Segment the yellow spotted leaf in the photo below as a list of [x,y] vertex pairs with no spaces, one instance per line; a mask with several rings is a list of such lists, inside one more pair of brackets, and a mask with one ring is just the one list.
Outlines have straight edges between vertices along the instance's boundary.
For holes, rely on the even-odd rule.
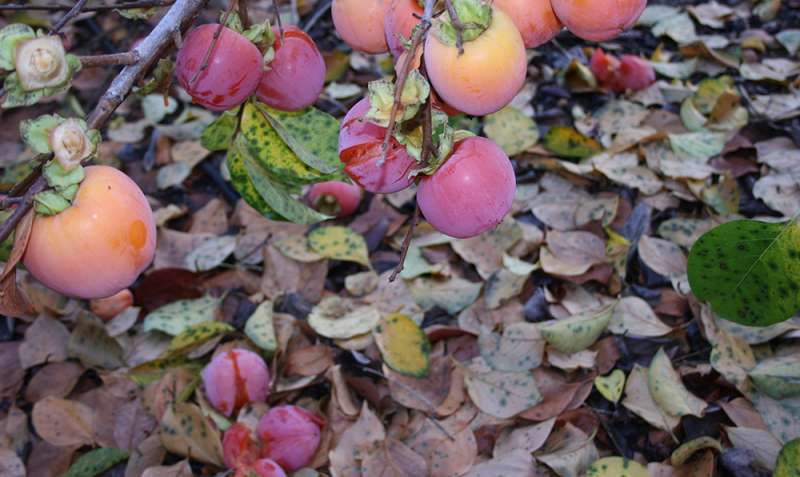
[[550,321],[540,324],[540,330],[547,343],[560,352],[570,354],[586,349],[594,343],[606,328],[612,316],[613,306],[608,305],[598,309],[582,312],[565,319]]
[[569,158],[582,159],[593,155],[602,150],[602,146],[596,141],[583,135],[573,128],[565,126],[555,126],[548,131],[544,138],[543,143],[545,148],[557,156]]
[[423,377],[428,374],[429,366],[429,360],[430,344],[424,331],[407,315],[396,313],[382,318],[373,332],[378,347],[387,366],[400,374],[416,377]]
[[619,369],[613,370],[613,372],[606,376],[599,376],[594,379],[594,384],[598,391],[608,400],[616,404],[618,402],[622,395],[626,378],[625,373]]
[[621,457],[606,457],[595,462],[586,470],[586,477],[652,477],[646,468],[637,462]]
[[363,237],[347,227],[341,226],[319,227],[309,234],[308,239],[310,248],[317,253],[325,257],[338,260],[355,262],[370,267],[367,246]]
[[172,357],[184,354],[218,335],[236,331],[230,324],[219,321],[205,321],[200,323],[190,326],[172,339],[168,348],[163,357]]

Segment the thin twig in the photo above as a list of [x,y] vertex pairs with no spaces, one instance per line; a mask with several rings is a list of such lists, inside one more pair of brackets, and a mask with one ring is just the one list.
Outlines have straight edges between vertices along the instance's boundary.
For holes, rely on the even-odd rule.
[[72,8],[63,16],[59,20],[53,27],[50,32],[52,34],[56,34],[72,19],[80,13],[83,7],[84,7],[88,0],[78,0]]
[[248,8],[248,4],[247,0],[239,0],[238,12],[244,29],[247,30],[251,25]]
[[24,198],[22,197],[6,197],[1,200],[0,201],[0,209],[5,209],[10,207],[14,205],[17,205],[23,202]]
[[284,40],[284,32],[280,15],[278,4],[278,0],[272,0],[272,7],[273,15],[275,18],[276,23],[278,27],[280,39],[282,43]]
[[230,0],[229,5],[222,17],[220,23],[213,36],[211,43],[206,51],[202,62],[200,66],[189,81],[189,85],[192,86],[198,78],[208,67],[211,55],[217,44],[223,28],[236,5],[238,4],[238,0]]
[[451,21],[455,30],[456,38],[456,45],[460,56],[464,53],[463,44],[463,32],[465,28],[458,15],[452,3],[452,0],[445,0],[445,6]]
[[80,56],[79,59],[83,67],[90,67],[114,65],[132,65],[139,61],[139,55],[134,51],[129,51],[120,53],[100,55]]
[[326,0],[319,9],[318,8],[302,27],[305,32],[309,32],[322,16],[326,14],[332,5],[332,0]]
[[25,215],[30,211],[33,206],[33,196],[45,189],[46,183],[43,177],[40,175],[30,188],[26,191],[24,196],[7,220],[0,224],[0,242],[4,242],[11,234],[15,230],[16,226]]
[[406,235],[402,244],[400,260],[398,264],[393,271],[389,278],[389,282],[394,282],[399,274],[401,273],[404,267],[404,264],[413,235],[414,231],[419,220],[420,212],[418,203],[415,202],[415,209]]
[[[117,4],[106,5],[88,6],[81,9],[85,12],[94,12],[116,10],[124,10],[142,8],[148,8],[170,6],[174,3],[174,0],[143,0],[139,1],[122,2]],[[68,11],[74,8],[74,6],[68,5],[30,5],[9,4],[5,5],[0,5],[0,11]]]

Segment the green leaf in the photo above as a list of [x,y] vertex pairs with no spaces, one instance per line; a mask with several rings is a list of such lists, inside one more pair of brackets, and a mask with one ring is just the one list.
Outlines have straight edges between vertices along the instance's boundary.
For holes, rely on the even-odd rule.
[[[304,185],[331,179],[332,175],[323,173],[307,165],[297,156],[273,127],[258,106],[249,101],[244,106],[240,127],[246,148],[255,160],[265,169],[266,173],[282,182],[294,185]],[[339,151],[337,146],[333,151]]]
[[398,313],[394,313],[382,318],[373,332],[376,343],[387,366],[400,374],[420,378],[425,377],[429,370],[429,361],[430,345],[426,333],[409,316]]
[[508,156],[513,156],[524,152],[539,141],[539,130],[534,120],[524,115],[516,107],[508,106],[499,111],[485,117],[484,130],[486,136],[496,142]]
[[204,148],[210,151],[219,151],[229,149],[233,140],[237,129],[239,108],[224,112],[215,120],[204,129],[201,135],[201,143]]
[[90,451],[84,454],[73,463],[63,477],[94,477],[104,472],[119,463],[127,459],[129,455],[127,451],[117,448],[98,448]]
[[781,399],[800,396],[800,357],[796,354],[770,358],[760,362],[749,373],[751,378],[760,391],[776,399]]
[[597,390],[608,400],[616,404],[622,396],[626,378],[625,372],[619,369],[615,369],[613,372],[606,376],[597,376],[594,381],[594,384]]
[[800,439],[795,439],[784,445],[779,455],[774,472],[773,477],[800,477]]
[[707,406],[706,402],[691,394],[683,384],[678,374],[672,366],[669,356],[660,348],[652,361],[648,371],[648,388],[653,399],[657,404],[667,415],[677,417],[691,415],[702,417]]
[[54,115],[42,115],[34,119],[27,120],[20,122],[20,134],[24,142],[37,154],[45,154],[52,151],[49,141],[50,132],[65,119],[55,113]]
[[199,461],[221,467],[223,462],[222,453],[222,436],[217,427],[213,425],[211,418],[204,416],[201,410],[197,405],[188,403],[180,403],[167,407],[160,423],[160,434],[163,445],[169,452],[183,456],[190,457]]
[[693,292],[699,299],[709,301],[715,312],[725,319],[749,326],[767,326],[788,320],[800,307],[800,229],[794,221],[788,224],[768,223],[750,220],[740,220],[726,223],[704,234],[695,244],[691,250],[688,263],[688,278]]
[[593,155],[602,150],[602,146],[596,141],[581,134],[572,127],[562,126],[555,126],[548,131],[544,138],[543,143],[544,147],[558,156],[570,158],[582,159]]
[[15,56],[17,43],[22,40],[33,38],[36,36],[33,28],[25,24],[19,23],[14,23],[5,26],[0,31],[0,68],[8,71],[12,71],[16,69],[15,62]]
[[637,462],[621,457],[606,457],[595,462],[586,470],[586,477],[650,477],[650,474],[646,468]]
[[673,134],[668,135],[673,152],[680,156],[688,156],[700,159],[707,160],[721,152],[726,142],[726,135],[722,133],[702,132],[694,132],[696,133]]
[[287,220],[300,224],[311,224],[325,220],[329,217],[314,210],[292,197],[287,190],[272,180],[262,165],[249,154],[243,154],[245,168],[254,188],[263,199],[266,204]]
[[285,220],[273,210],[256,189],[247,171],[241,149],[235,145],[229,149],[226,158],[226,165],[231,178],[231,182],[234,188],[240,195],[244,201],[264,216],[273,220]]
[[370,267],[367,246],[363,237],[347,227],[341,226],[330,226],[317,228],[309,234],[308,239],[311,249],[323,256],[337,260],[356,262],[365,266]]
[[227,323],[219,321],[204,321],[187,327],[172,339],[167,350],[162,357],[173,357],[186,354],[193,349],[205,343],[218,335],[230,333],[236,330]]
[[263,301],[256,309],[247,321],[244,331],[247,336],[260,348],[270,353],[274,352],[277,348],[277,342],[273,320],[273,303],[270,301]]
[[214,320],[215,315],[223,299],[210,296],[206,296],[196,299],[179,300],[163,306],[153,311],[144,318],[144,331],[158,330],[173,336],[179,335],[190,327],[205,322]]
[[560,352],[570,354],[586,349],[594,343],[606,328],[612,316],[613,306],[609,304],[599,309],[586,311],[564,319],[540,323],[540,330],[542,335],[551,346]]

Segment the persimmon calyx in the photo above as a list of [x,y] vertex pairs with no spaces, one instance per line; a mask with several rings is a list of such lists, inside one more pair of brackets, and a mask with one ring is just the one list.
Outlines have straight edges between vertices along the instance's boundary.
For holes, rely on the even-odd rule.
[[77,167],[85,160],[93,156],[100,141],[100,133],[96,130],[90,130],[84,120],[75,118],[67,119],[57,115],[42,115],[35,119],[23,121],[20,125],[20,132],[26,144],[35,152],[40,154],[53,153],[56,160],[67,172]]
[[[466,43],[477,39],[484,31],[488,29],[492,21],[492,8],[489,2],[485,0],[451,0],[453,8],[461,25],[461,29],[462,41]],[[432,34],[443,43],[452,46],[456,46],[457,28],[447,9],[444,13],[433,21]]]
[[[412,119],[416,115],[427,100],[431,90],[430,85],[419,71],[415,69],[409,73],[403,86],[403,90],[400,96],[400,104],[395,119],[399,123]],[[364,117],[369,121],[383,127],[387,127],[390,121],[392,108],[395,100],[395,83],[387,80],[378,80],[368,83],[368,97],[371,107]]]
[[34,208],[36,212],[42,215],[48,216],[57,214],[71,206],[74,199],[77,194],[79,187],[85,176],[85,172],[82,166],[79,165],[69,170],[64,169],[59,162],[55,160],[50,160],[43,168],[43,176],[51,189],[46,190],[35,195],[34,198]]
[[22,40],[17,46],[15,56],[15,65],[20,85],[26,92],[44,88],[59,86],[66,82],[69,76],[69,67],[65,51],[60,37],[54,35]]

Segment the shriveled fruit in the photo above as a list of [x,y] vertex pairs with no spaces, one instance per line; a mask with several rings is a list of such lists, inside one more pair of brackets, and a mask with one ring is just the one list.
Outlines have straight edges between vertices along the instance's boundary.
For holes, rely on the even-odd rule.
[[429,223],[442,233],[458,238],[472,237],[492,228],[500,223],[511,208],[516,189],[515,173],[508,158],[499,146],[489,139],[478,137],[471,137],[455,143],[453,152],[446,162],[431,176],[424,176],[420,182],[417,194],[417,200],[421,211]]
[[223,456],[225,465],[229,468],[234,469],[254,464],[259,458],[260,451],[258,443],[254,438],[252,431],[242,422],[235,423],[225,431],[223,438]]
[[93,313],[104,320],[110,320],[133,304],[133,295],[131,291],[126,288],[113,295],[108,297],[91,300],[90,304],[90,308]]
[[248,350],[238,348],[229,351],[217,354],[202,371],[202,378],[205,392],[210,403],[219,411],[228,417],[248,402],[264,401],[268,394],[270,375],[266,363],[258,354]]
[[71,206],[58,214],[48,217],[36,217],[23,261],[28,271],[46,286],[66,295],[87,299],[108,297],[131,285],[153,260],[156,242],[156,229],[152,211],[142,191],[128,176],[116,169],[106,166],[90,166],[85,169],[85,177]]
[[562,30],[563,26],[553,11],[550,0],[495,0],[493,4],[509,15],[521,34],[526,48],[536,47],[548,42]]
[[242,35],[226,27],[222,27],[221,33],[208,60],[206,69],[199,73],[215,33],[220,26],[216,24],[206,24],[198,27],[189,32],[184,39],[176,61],[176,71],[178,82],[192,97],[195,102],[215,111],[223,111],[239,105],[257,89],[262,76],[263,58],[257,47]]
[[591,69],[601,86],[620,92],[630,89],[636,91],[646,88],[656,81],[655,72],[651,64],[638,56],[630,55],[624,55],[619,59],[612,55],[606,53],[598,47],[593,53],[590,64]]
[[330,181],[316,184],[309,189],[308,198],[313,208],[326,214],[339,217],[345,217],[353,214],[358,207],[361,200],[362,194],[361,188],[356,185],[338,181]]
[[606,41],[614,38],[626,29],[630,28],[636,22],[646,6],[648,0],[551,0],[551,4],[558,19],[574,34],[582,39],[594,41]]
[[400,145],[394,138],[390,139],[385,162],[379,166],[386,129],[362,119],[369,109],[369,101],[365,98],[355,104],[343,119],[339,139],[339,156],[344,165],[344,172],[365,190],[375,193],[392,193],[409,187],[412,181],[408,177],[409,173],[416,164],[415,160],[408,154],[404,146]]
[[258,99],[275,108],[287,111],[293,111],[305,108],[313,104],[319,96],[324,86],[326,68],[324,59],[313,40],[304,32],[295,26],[288,26],[283,29],[283,40],[277,28],[274,29],[276,39],[274,44],[275,56],[269,66],[269,71],[264,72],[256,92]]
[[424,54],[425,65],[432,85],[444,101],[459,110],[471,115],[485,115],[498,111],[508,104],[519,91],[524,83],[527,64],[525,50],[521,35],[509,16],[493,7],[491,24],[478,38],[464,44],[464,53],[460,55],[456,46],[443,43],[435,34],[429,34],[426,40]]
[[398,56],[404,52],[403,40],[409,40],[412,34],[414,27],[418,24],[423,13],[423,9],[416,0],[391,0],[391,1],[384,20],[385,35],[389,50],[393,55]]
[[384,27],[385,5],[388,0],[334,0],[331,7],[331,13],[336,31],[347,44],[354,50],[372,54],[386,52],[388,49]]
[[321,426],[325,424],[321,417],[299,406],[283,405],[271,409],[262,417],[258,424],[257,431],[262,443],[262,456],[274,460],[285,470],[292,472],[309,464],[319,446],[321,435]]

